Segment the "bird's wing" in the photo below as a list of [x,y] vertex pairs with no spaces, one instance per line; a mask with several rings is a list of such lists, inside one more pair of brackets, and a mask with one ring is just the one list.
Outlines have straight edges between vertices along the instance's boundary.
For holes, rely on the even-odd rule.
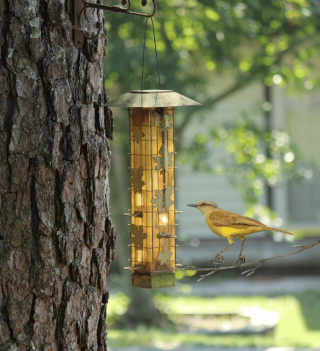
[[265,225],[251,218],[239,215],[231,212],[225,211],[215,211],[209,215],[210,220],[217,226],[239,225],[255,226],[259,226],[260,227]]

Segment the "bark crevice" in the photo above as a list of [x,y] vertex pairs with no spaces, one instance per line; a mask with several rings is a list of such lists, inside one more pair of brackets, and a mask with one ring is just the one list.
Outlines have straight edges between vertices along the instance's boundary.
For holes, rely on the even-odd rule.
[[30,335],[30,339],[32,339],[33,335],[33,326],[35,322],[34,317],[35,304],[37,296],[34,292],[32,295],[33,296],[32,301],[30,312],[30,316],[28,321],[26,325],[25,332]]
[[6,341],[8,342],[13,342],[14,338],[13,330],[10,323],[9,313],[7,307],[8,306],[3,306],[2,309],[2,316],[5,318],[3,318],[9,331],[10,339]]

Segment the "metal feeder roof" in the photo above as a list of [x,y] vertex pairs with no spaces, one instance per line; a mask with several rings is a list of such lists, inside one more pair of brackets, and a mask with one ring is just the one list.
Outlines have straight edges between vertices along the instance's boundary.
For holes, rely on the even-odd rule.
[[195,101],[175,92],[171,90],[133,90],[129,93],[126,93],[107,103],[105,105],[109,107],[118,107],[141,108],[172,107],[187,106],[198,105],[202,105]]

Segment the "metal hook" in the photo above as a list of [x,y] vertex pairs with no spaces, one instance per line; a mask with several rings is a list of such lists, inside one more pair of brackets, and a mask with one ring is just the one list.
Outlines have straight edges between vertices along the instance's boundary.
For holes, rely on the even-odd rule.
[[[117,6],[113,6],[97,4],[90,3],[84,0],[74,0],[75,16],[75,27],[76,27],[79,23],[81,29],[82,24],[82,20],[83,14],[86,9],[91,8],[99,9],[109,11],[116,13],[126,13],[132,15],[143,17],[147,17],[149,18],[154,16],[156,12],[157,8],[156,4],[156,0],[152,0],[154,8],[152,14],[145,14],[129,11],[131,7],[131,0],[122,0],[122,4],[124,7],[127,3],[129,5],[125,8]],[[82,48],[84,41],[84,37],[91,40],[96,40],[99,36],[102,29],[102,23],[97,21],[96,25],[98,29],[98,33],[91,37],[86,34],[80,30],[76,28],[75,29],[75,33],[74,38],[76,48]],[[146,0],[141,1],[142,6],[148,5]]]
[[[113,12],[122,12],[126,13],[131,7],[131,0],[122,0],[122,4],[125,5],[128,3],[128,7],[126,8],[122,8],[118,6],[110,6],[106,5],[94,4],[81,0],[84,5],[84,6],[81,10],[79,15],[79,19],[80,27],[82,26],[82,20],[84,11],[88,8],[95,8],[99,9],[108,10],[107,9]],[[97,40],[100,35],[100,33],[102,29],[102,23],[97,21],[96,26],[98,28],[98,32],[92,37],[88,36],[87,34],[83,32],[83,34],[87,39],[92,40]]]

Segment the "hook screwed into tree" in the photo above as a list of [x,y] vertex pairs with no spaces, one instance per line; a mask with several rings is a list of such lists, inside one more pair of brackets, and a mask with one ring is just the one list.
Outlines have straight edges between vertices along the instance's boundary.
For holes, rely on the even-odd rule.
[[[128,7],[113,6],[105,5],[89,3],[84,0],[74,0],[74,43],[77,48],[82,48],[84,42],[84,38],[91,40],[96,40],[99,38],[102,27],[102,23],[97,21],[96,26],[98,29],[98,33],[91,37],[84,33],[82,29],[83,27],[83,14],[86,9],[91,8],[114,12],[115,13],[124,13],[136,16],[145,17],[149,18],[154,16],[156,12],[157,8],[156,4],[156,0],[152,0],[154,8],[152,14],[146,14],[135,12],[130,11],[131,5],[131,0],[121,0],[122,6],[126,6]],[[142,0],[141,4],[144,8],[147,4],[147,0]]]

